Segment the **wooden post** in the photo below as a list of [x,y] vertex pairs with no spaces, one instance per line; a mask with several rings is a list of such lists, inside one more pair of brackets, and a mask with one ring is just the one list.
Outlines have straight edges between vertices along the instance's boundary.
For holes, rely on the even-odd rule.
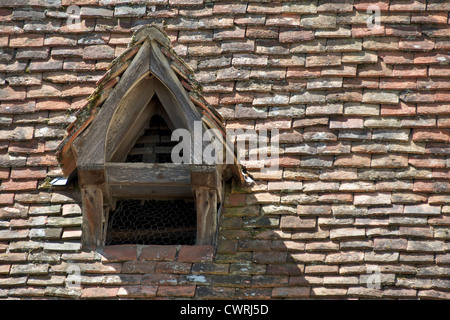
[[197,236],[196,245],[213,245],[217,227],[217,211],[219,176],[216,166],[191,165],[191,186],[196,199],[197,223]]
[[82,195],[83,220],[82,241],[82,245],[83,249],[91,250],[95,250],[103,245],[103,196],[101,188],[94,186],[86,186],[81,189]]
[[217,221],[217,194],[216,190],[203,188],[201,189],[195,189],[196,202],[197,214],[197,234],[196,245],[210,245],[214,243],[214,238],[216,233]]

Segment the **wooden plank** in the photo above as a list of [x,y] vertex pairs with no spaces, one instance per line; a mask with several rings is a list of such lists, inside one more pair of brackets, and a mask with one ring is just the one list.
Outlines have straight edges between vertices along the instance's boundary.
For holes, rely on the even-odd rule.
[[183,86],[185,89],[189,89],[185,87],[188,85],[189,85],[190,89],[189,91],[191,91],[193,88],[187,83],[189,80],[188,76],[185,74],[178,68],[173,64],[170,64],[171,69],[174,70],[174,71],[178,76],[182,78],[186,81],[186,85],[185,84],[184,86],[182,82],[183,80],[180,80],[180,84],[181,82]]
[[215,190],[207,189],[195,189],[196,202],[197,214],[197,234],[196,245],[209,245],[214,243],[217,227],[217,194]]
[[154,93],[153,88],[153,79],[143,81],[130,92],[130,97],[123,100],[115,115],[111,121],[106,143],[107,143],[106,152],[106,161],[124,162],[129,151],[135,144],[145,126],[149,121],[155,110],[156,106],[154,102],[150,101]]
[[82,249],[95,250],[103,245],[103,239],[102,235],[103,225],[103,197],[101,189],[95,186],[88,186],[81,189],[82,197],[83,219],[82,242]]
[[105,174],[104,170],[79,170],[78,173],[78,180],[81,187],[92,185],[100,185],[104,184],[106,180],[105,178]]
[[76,161],[72,148],[68,148],[65,152],[65,153],[61,155],[60,162],[61,167],[63,174],[65,177],[69,177],[76,169]]
[[[162,117],[167,125],[169,130],[172,132],[176,129],[179,127],[177,127],[175,126],[167,113],[161,101],[158,96],[157,103],[158,110],[157,108],[157,113],[154,113]],[[179,128],[184,128],[185,127],[181,127]],[[156,87],[155,90],[156,92]]]
[[[181,128],[185,128],[192,132],[193,128],[193,122],[200,120],[200,116],[195,107],[190,100],[187,93],[181,84],[178,78],[172,69],[156,43],[152,40],[151,44],[150,65],[151,72],[163,82],[178,103],[182,110],[184,116],[187,120],[188,127],[178,127]],[[172,117],[169,112],[168,107],[173,107],[170,105],[165,105],[165,108],[172,120]]]
[[130,65],[131,64],[131,60],[126,61],[120,62],[111,67],[112,68],[108,70],[109,74],[109,79],[115,77],[122,75],[122,73],[124,73]]
[[143,45],[127,69],[123,74],[120,81],[103,104],[96,117],[91,124],[74,143],[78,146],[79,153],[78,166],[79,168],[92,163],[99,164],[103,164],[105,160],[106,133],[111,120],[114,114],[116,108],[122,99],[140,80],[148,75],[150,67],[149,63],[150,59],[150,45],[147,40]]
[[165,186],[157,185],[112,185],[111,188],[111,192],[114,198],[119,199],[153,199],[162,200],[185,199],[193,199],[193,194],[192,190],[190,186],[180,185],[163,185]]
[[218,183],[219,185],[217,169],[209,172],[199,172],[191,171],[191,185],[193,189],[200,188],[218,189]]
[[144,163],[107,163],[105,166],[109,185],[138,184],[150,185],[154,184],[161,185],[190,185],[191,181],[190,174],[190,167],[186,164],[166,164]]
[[73,122],[72,128],[68,135],[62,143],[58,147],[58,152],[57,156],[61,157],[59,161],[63,171],[64,175],[67,177],[73,173],[76,169],[77,165],[77,157],[73,157],[71,153],[77,147],[73,143],[83,132],[89,125],[94,119],[98,111],[97,107],[91,113],[90,117],[83,122],[79,127],[75,127],[75,122]]
[[191,126],[189,123],[188,117],[187,119],[179,102],[176,98],[164,84],[160,81],[156,81],[154,85],[154,89],[156,94],[158,98],[161,102],[164,109],[175,129],[176,128],[183,128],[189,130]]
[[184,72],[191,75],[195,72],[194,71],[191,66],[187,64],[184,60],[177,55],[175,53],[173,50],[162,47],[161,50],[161,51],[163,54],[165,56],[174,63],[176,63],[180,68],[184,69]]

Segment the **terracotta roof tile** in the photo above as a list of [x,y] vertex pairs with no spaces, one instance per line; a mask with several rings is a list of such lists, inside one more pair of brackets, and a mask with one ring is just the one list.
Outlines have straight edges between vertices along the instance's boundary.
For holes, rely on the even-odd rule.
[[[102,0],[11,0],[0,12],[0,126],[0,239],[0,297],[109,298],[257,298],[448,298],[448,285],[443,279],[448,276],[449,154],[450,107],[448,1],[438,0],[345,1],[260,2],[206,2],[202,0],[156,0],[152,1]],[[262,162],[246,160],[241,163],[254,183],[244,186],[234,184],[226,196],[214,260],[187,259],[186,248],[171,247],[169,257],[148,261],[141,255],[155,248],[135,247],[136,258],[108,266],[97,253],[80,252],[81,210],[71,211],[68,206],[80,207],[79,191],[72,185],[48,188],[48,181],[62,174],[55,155],[67,129],[66,143],[71,141],[89,124],[140,48],[132,34],[151,22],[167,34],[158,41],[161,49],[191,100],[208,124],[219,124],[222,130],[279,128],[279,169],[261,173]],[[67,267],[74,262],[82,268],[82,286],[78,291],[65,288]],[[372,264],[381,269],[380,288],[371,289],[366,286]],[[79,6],[82,20],[74,26],[68,25],[66,8],[71,5]],[[379,7],[381,24],[371,29],[367,24],[371,4]],[[159,271],[142,275],[145,270]]]

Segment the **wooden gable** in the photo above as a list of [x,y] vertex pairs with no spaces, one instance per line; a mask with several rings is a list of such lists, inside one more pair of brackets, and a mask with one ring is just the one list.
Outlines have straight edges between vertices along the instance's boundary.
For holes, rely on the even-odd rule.
[[[109,162],[116,162],[122,158],[136,140],[140,131],[155,110],[155,104],[150,103],[154,95],[158,98],[174,128],[183,128],[193,133],[195,121],[201,121],[204,129],[217,129],[225,135],[223,119],[201,96],[201,87],[193,80],[192,71],[170,48],[170,41],[159,28],[151,26],[137,30],[128,49],[112,63],[110,69],[98,83],[97,89],[77,115],[77,119],[68,129],[68,134],[59,147],[57,153],[64,175],[69,176],[77,170],[96,170]],[[236,160],[233,165],[226,168],[241,182],[243,182],[243,174]],[[201,159],[195,159],[196,155],[192,153],[192,163],[201,164]],[[199,142],[194,140],[192,135],[192,145]]]
[[[142,132],[154,115],[162,116],[172,129],[184,129],[193,134],[199,123],[203,131],[216,128],[225,138],[225,129],[219,114],[202,99],[198,86],[189,74],[189,67],[170,50],[170,40],[156,27],[144,27],[135,34],[130,48],[114,61],[104,78],[99,81],[97,89],[87,104],[77,115],[77,119],[68,129],[68,134],[58,149],[58,157],[66,176],[77,173],[83,199],[83,245],[93,248],[103,246],[105,235],[105,224],[109,210],[113,209],[118,199],[147,199],[194,198],[196,202],[198,221],[198,244],[210,244],[214,239],[217,222],[217,205],[223,201],[223,181],[233,174],[242,183],[243,176],[238,164],[205,164],[197,152],[190,152],[190,164],[127,162],[126,158],[141,136]],[[202,149],[206,146],[206,142],[190,134],[191,146],[198,146]]]

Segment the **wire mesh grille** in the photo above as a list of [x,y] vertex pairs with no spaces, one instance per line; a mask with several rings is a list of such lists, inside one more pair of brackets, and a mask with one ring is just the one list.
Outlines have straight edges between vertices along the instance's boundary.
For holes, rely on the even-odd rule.
[[196,234],[196,212],[194,202],[182,200],[122,200],[117,203],[116,209],[110,213],[107,232],[106,245],[130,244],[155,245],[173,245],[177,244],[190,245],[195,244]]
[[171,141],[171,135],[172,133],[164,118],[158,115],[154,115],[149,122],[142,135],[128,154],[126,162],[137,163],[135,162],[146,163],[171,163],[171,152],[173,148],[177,143],[176,141]]

